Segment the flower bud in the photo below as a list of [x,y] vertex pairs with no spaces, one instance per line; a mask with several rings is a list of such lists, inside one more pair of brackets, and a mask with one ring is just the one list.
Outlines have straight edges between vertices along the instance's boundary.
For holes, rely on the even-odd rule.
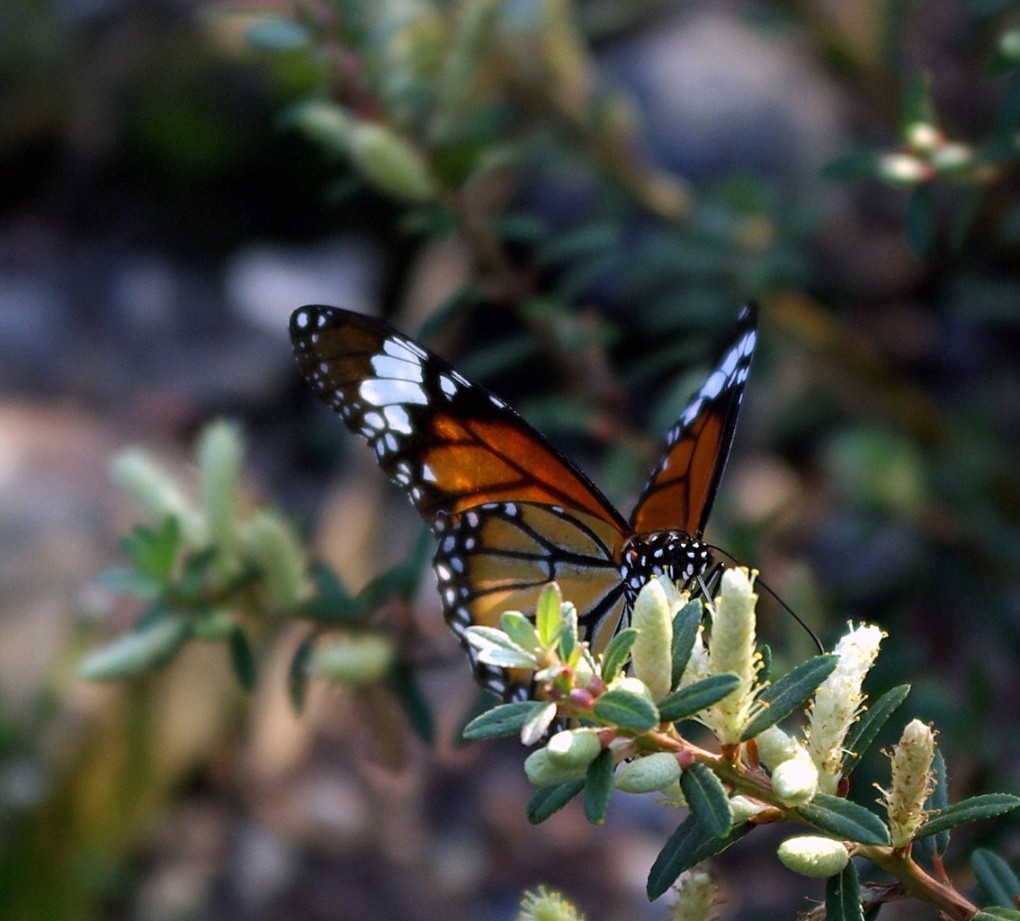
[[879,177],[895,185],[914,186],[931,178],[932,171],[930,165],[923,160],[911,154],[901,153],[884,153],[879,160]]
[[843,744],[850,727],[859,714],[863,704],[862,684],[877,655],[884,633],[876,626],[862,626],[850,630],[836,645],[833,651],[839,658],[836,668],[818,687],[810,710],[806,746],[819,772],[819,789],[826,794],[835,793],[840,777],[840,769],[844,753]]
[[893,847],[903,847],[908,843],[926,817],[924,804],[934,789],[934,777],[931,769],[934,757],[934,733],[931,727],[914,718],[905,728],[899,743],[895,746],[892,757],[892,789],[886,795],[889,823]]
[[766,729],[755,738],[760,760],[766,767],[773,768],[795,756],[802,747],[798,741],[783,730],[779,726],[774,724]]
[[914,122],[906,127],[904,137],[907,145],[916,152],[923,154],[929,154],[940,146],[944,141],[944,137],[941,131],[929,122]]
[[733,816],[733,823],[734,827],[744,824],[752,817],[759,814],[768,808],[765,804],[742,795],[738,795],[730,798],[730,805]]
[[819,836],[798,836],[786,840],[779,846],[777,854],[781,862],[790,870],[812,878],[826,878],[840,873],[849,861],[849,854],[843,844],[839,841]]
[[783,804],[792,807],[804,805],[813,799],[818,789],[818,769],[805,753],[801,756],[796,756],[779,764],[772,772],[772,783],[773,791]]
[[643,793],[665,789],[679,779],[681,770],[676,758],[673,754],[666,752],[657,752],[622,764],[617,768],[614,779],[614,786],[621,791],[631,793]]
[[160,667],[174,655],[190,634],[190,623],[182,617],[171,617],[162,618],[140,629],[120,635],[107,645],[87,655],[78,666],[78,674],[87,680],[100,681],[121,679]]
[[388,672],[393,662],[395,653],[392,642],[386,637],[373,634],[359,634],[346,636],[337,636],[320,642],[316,645],[312,660],[312,672],[331,681],[356,687],[372,684],[382,679]]
[[207,541],[205,525],[178,481],[157,463],[150,454],[140,449],[130,448],[117,455],[112,462],[110,468],[111,479],[127,493],[145,512],[158,521],[171,517],[177,521],[186,544],[193,547],[202,546]]
[[245,538],[246,548],[262,570],[269,593],[274,603],[284,608],[291,608],[308,595],[308,583],[307,560],[299,540],[290,525],[276,513],[269,511],[259,511],[249,524]]
[[603,749],[597,729],[576,729],[557,732],[549,740],[546,747],[550,761],[559,767],[568,768],[585,767],[593,761]]
[[235,561],[225,562],[223,551],[233,551],[237,541],[237,503],[243,453],[243,443],[237,426],[222,419],[207,426],[200,436],[197,451],[202,505],[207,524],[209,541],[221,551],[217,558],[218,563],[232,569]]
[[517,921],[584,921],[584,918],[575,907],[558,892],[548,890],[541,886],[535,891],[527,891],[522,900]]
[[714,882],[708,873],[700,867],[696,867],[681,874],[674,888],[676,895],[675,901],[669,907],[668,921],[707,921],[715,916],[715,907],[717,892]]
[[574,767],[564,767],[554,762],[546,748],[541,748],[531,753],[524,763],[524,769],[529,781],[536,787],[553,786],[569,781],[584,778],[588,766]]
[[672,620],[675,612],[672,607],[660,577],[648,581],[638,595],[633,608],[631,624],[639,631],[631,652],[634,675],[646,684],[654,700],[660,700],[671,691],[672,653]]

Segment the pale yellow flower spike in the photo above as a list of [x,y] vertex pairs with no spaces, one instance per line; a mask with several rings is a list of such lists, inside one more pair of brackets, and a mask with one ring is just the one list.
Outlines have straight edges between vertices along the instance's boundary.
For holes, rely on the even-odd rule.
[[892,754],[892,779],[891,790],[885,794],[892,844],[896,849],[905,846],[926,818],[924,804],[934,790],[935,782],[932,767],[935,749],[934,732],[930,726],[914,718],[906,727]]

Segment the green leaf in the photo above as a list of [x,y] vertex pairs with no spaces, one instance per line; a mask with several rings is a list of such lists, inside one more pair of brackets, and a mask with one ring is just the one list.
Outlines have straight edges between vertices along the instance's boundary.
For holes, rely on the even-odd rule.
[[559,636],[563,626],[563,621],[561,612],[562,598],[558,584],[554,582],[547,585],[542,591],[539,596],[536,608],[536,628],[544,646],[551,646]]
[[676,722],[687,718],[719,701],[735,690],[742,683],[738,675],[726,673],[705,678],[669,695],[661,700],[658,705],[661,720],[665,722]]
[[1020,911],[996,906],[983,909],[973,916],[969,921],[1020,921]]
[[182,598],[196,599],[203,593],[205,581],[209,570],[219,554],[219,550],[215,547],[209,547],[195,553],[188,555],[184,562],[181,575],[176,585],[176,591]]
[[396,565],[372,579],[357,595],[357,599],[363,609],[373,610],[389,599],[397,597],[410,602],[418,592],[423,574],[433,550],[433,541],[431,533],[428,529],[423,528],[419,530],[415,543],[406,558]]
[[464,634],[468,643],[476,652],[476,657],[479,662],[498,667],[532,669],[537,668],[537,661],[534,654],[525,649],[515,642],[500,629],[484,626],[470,626]]
[[696,598],[687,603],[675,616],[673,622],[673,637],[671,649],[672,657],[672,675],[671,686],[676,687],[679,683],[690,657],[703,616],[703,606],[701,598]]
[[478,740],[518,734],[525,724],[549,705],[543,701],[521,701],[498,705],[476,717],[465,726],[462,734],[465,739]]
[[826,882],[825,903],[826,921],[864,921],[859,877],[852,861],[849,861],[840,873],[828,878]]
[[244,633],[239,627],[235,626],[229,634],[229,645],[231,665],[235,675],[244,690],[249,692],[254,689],[257,679],[257,673],[255,659],[250,645]]
[[585,780],[585,794],[584,809],[586,817],[592,825],[603,825],[613,787],[613,778],[615,766],[613,753],[605,748],[588,767]]
[[728,796],[721,782],[712,770],[703,764],[695,764],[683,771],[680,780],[681,788],[693,814],[706,832],[717,837],[722,837],[728,834],[733,824],[733,815]]
[[562,604],[560,614],[563,627],[559,637],[559,655],[564,662],[570,661],[579,645],[577,612],[574,604],[568,601]]
[[797,809],[798,814],[813,825],[837,838],[866,845],[888,846],[890,842],[889,832],[884,822],[876,815],[864,807],[843,798],[820,793],[813,798],[812,802]]
[[183,644],[190,634],[191,626],[187,619],[175,615],[164,616],[140,629],[120,635],[105,646],[87,655],[78,665],[78,674],[87,680],[102,681],[121,679],[159,668],[168,662]]
[[516,611],[506,611],[500,617],[500,627],[513,641],[526,650],[531,651],[539,649],[541,644],[538,634],[532,622],[524,615]]
[[958,802],[923,824],[914,836],[918,839],[950,829],[962,824],[990,818],[1010,812],[1020,806],[1020,798],[1006,793],[998,793],[975,796]]
[[637,732],[647,731],[656,727],[660,721],[658,712],[654,704],[647,698],[622,689],[612,689],[599,697],[592,711],[593,715],[600,721],[606,724]]
[[840,657],[831,654],[814,657],[800,664],[767,688],[759,695],[758,701],[766,706],[749,724],[740,739],[745,741],[756,736],[770,726],[780,721],[802,705],[817,688],[835,669]]
[[122,549],[142,574],[162,584],[166,583],[172,575],[181,541],[181,532],[178,520],[172,516],[166,518],[158,528],[138,526],[122,540]]
[[277,52],[298,50],[307,47],[311,38],[307,29],[301,24],[293,19],[280,17],[270,17],[255,23],[250,27],[246,35],[247,42],[254,47],[264,51]]
[[607,683],[613,680],[621,670],[638,636],[638,631],[633,628],[628,628],[616,634],[606,648],[603,654],[602,677]]
[[1014,908],[1016,899],[1020,892],[1020,880],[1006,861],[996,853],[979,847],[974,852],[971,858],[972,869],[987,898],[996,905],[1006,908]]
[[302,713],[306,697],[309,678],[309,667],[314,650],[316,638],[316,634],[310,634],[299,644],[292,658],[288,669],[287,682],[288,693],[292,707],[297,714]]
[[585,788],[586,780],[574,780],[556,786],[539,788],[532,796],[527,807],[527,817],[530,824],[540,824],[557,811],[562,808]]
[[861,717],[852,727],[846,738],[845,747],[848,753],[844,758],[841,769],[842,776],[848,776],[853,770],[873,743],[881,729],[906,698],[910,690],[910,685],[905,684],[893,688],[882,695],[862,713]]
[[366,612],[363,606],[359,601],[334,595],[318,595],[308,599],[297,606],[295,610],[295,616],[318,623],[331,624],[348,624],[360,621],[364,618]]
[[733,828],[723,837],[711,835],[701,825],[697,818],[692,814],[675,830],[657,857],[649,873],[646,889],[649,900],[653,900],[664,894],[682,873],[708,858],[722,851],[750,832],[754,826],[748,823]]
[[[947,774],[945,762],[941,749],[936,748],[932,769],[935,780],[935,787],[932,794],[926,802],[924,807],[928,815],[942,813],[949,807]],[[950,834],[948,829],[937,834],[923,838],[918,844],[930,858],[943,855],[947,852],[950,841]]]
[[413,730],[426,745],[433,746],[435,737],[435,726],[432,711],[412,669],[399,660],[390,671],[389,683],[402,707]]
[[928,183],[916,187],[910,195],[905,221],[906,235],[911,248],[918,258],[926,258],[930,253],[933,241],[934,227],[934,211],[932,189]]
[[538,710],[526,721],[521,730],[521,740],[522,744],[530,746],[541,740],[546,734],[555,719],[557,710],[556,704],[551,702],[544,702],[542,707]]
[[159,596],[164,587],[163,583],[145,574],[134,568],[126,567],[111,567],[100,572],[95,579],[95,583],[105,590],[138,598],[145,601],[153,601]]
[[917,123],[934,124],[935,117],[931,99],[931,72],[923,72],[915,77],[904,94],[901,127],[905,128]]

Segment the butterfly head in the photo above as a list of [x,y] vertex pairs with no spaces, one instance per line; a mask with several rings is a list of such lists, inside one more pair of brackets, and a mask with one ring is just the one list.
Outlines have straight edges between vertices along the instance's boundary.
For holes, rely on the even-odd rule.
[[663,530],[634,535],[624,544],[621,566],[621,577],[630,607],[645,583],[655,576],[663,575],[684,588],[693,589],[699,580],[712,566],[712,556],[709,548],[706,544],[683,531],[671,530]]

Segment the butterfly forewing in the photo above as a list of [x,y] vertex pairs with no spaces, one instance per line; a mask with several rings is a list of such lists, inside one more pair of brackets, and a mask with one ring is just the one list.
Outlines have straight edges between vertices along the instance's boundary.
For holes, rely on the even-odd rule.
[[440,513],[451,514],[491,502],[520,501],[560,506],[610,521],[623,538],[628,526],[592,483],[554,449],[511,408],[480,386],[471,383],[442,359],[378,321],[338,308],[312,306],[300,308],[291,318],[291,336],[301,369],[321,398],[339,413],[349,428],[369,441],[386,473],[407,491],[420,514],[432,525]]
[[698,538],[703,533],[727,459],[756,341],[757,311],[752,303],[741,310],[733,340],[714,369],[667,435],[663,456],[649,479],[631,516],[631,528],[638,533],[677,529]]

